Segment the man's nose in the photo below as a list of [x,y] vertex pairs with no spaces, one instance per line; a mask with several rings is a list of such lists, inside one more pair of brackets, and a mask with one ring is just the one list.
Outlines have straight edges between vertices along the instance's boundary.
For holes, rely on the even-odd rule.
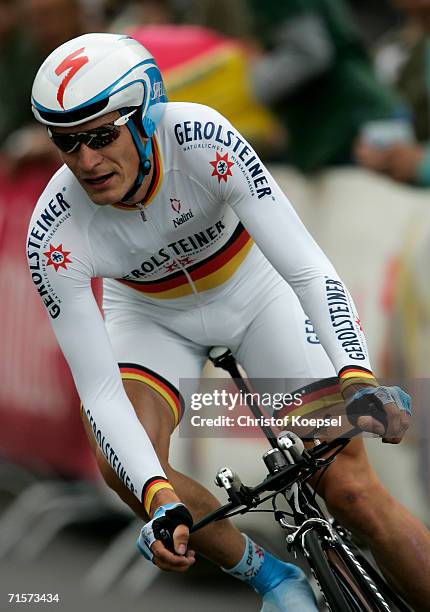
[[79,148],[78,155],[78,163],[81,170],[85,172],[89,172],[96,168],[102,161],[103,157],[99,151],[92,149],[85,144],[81,143]]

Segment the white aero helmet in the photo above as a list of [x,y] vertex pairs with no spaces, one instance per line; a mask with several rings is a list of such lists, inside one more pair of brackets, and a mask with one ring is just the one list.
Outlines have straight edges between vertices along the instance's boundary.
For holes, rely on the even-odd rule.
[[116,110],[123,114],[129,112],[131,107],[141,109],[136,122],[144,135],[148,138],[146,145],[143,145],[133,120],[127,123],[141,160],[139,174],[133,187],[123,199],[127,199],[135,193],[150,169],[149,157],[152,149],[150,140],[163,113],[167,99],[161,74],[157,65],[150,52],[138,42],[129,36],[104,33],[92,33],[80,36],[65,43],[52,52],[42,64],[34,80],[32,91],[32,110],[37,120],[48,126],[67,127],[76,126]]

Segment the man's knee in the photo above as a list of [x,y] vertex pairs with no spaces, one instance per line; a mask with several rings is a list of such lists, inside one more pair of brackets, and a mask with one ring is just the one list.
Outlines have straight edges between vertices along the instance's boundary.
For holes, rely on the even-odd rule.
[[341,479],[337,478],[332,478],[326,484],[323,495],[328,508],[334,515],[347,515],[362,516],[367,513],[369,506],[369,489],[364,483],[357,480],[346,478]]
[[375,541],[384,536],[385,529],[384,518],[387,508],[382,505],[390,505],[389,497],[383,487],[370,487],[356,486],[355,483],[347,483],[339,486],[337,490],[329,491],[325,500],[329,511],[341,524],[353,533],[365,541]]
[[321,493],[330,512],[350,529],[363,533],[367,532],[375,534],[378,529],[382,528],[380,506],[389,502],[390,496],[378,478],[368,462],[363,448],[357,447],[344,455],[340,454],[332,466],[328,469],[321,489]]

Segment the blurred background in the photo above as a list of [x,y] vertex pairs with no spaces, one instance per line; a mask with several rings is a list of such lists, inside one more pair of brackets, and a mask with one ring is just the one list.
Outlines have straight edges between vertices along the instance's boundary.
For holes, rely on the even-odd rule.
[[[233,0],[0,0],[0,479],[0,610],[8,609],[8,593],[58,593],[60,610],[142,610],[175,611],[259,610],[257,596],[202,560],[184,577],[163,574],[134,554],[134,541],[140,527],[126,507],[101,483],[79,420],[79,400],[26,267],[24,243],[29,219],[36,200],[60,162],[42,127],[34,122],[30,108],[31,83],[40,63],[57,45],[87,31],[128,32],[151,50],[164,74],[169,99],[201,102],[217,108],[252,142],[296,207],[305,224],[334,263],[358,304],[376,375],[400,379],[428,380],[430,369],[430,288],[428,270],[430,255],[430,0]],[[429,525],[430,468],[428,398],[424,391],[419,397],[413,427],[400,447],[389,448],[371,439],[367,444],[373,463],[389,490]],[[257,458],[266,448],[257,440],[188,439],[175,436],[172,464],[211,487],[217,467],[230,464],[251,484],[257,482],[261,469]],[[284,538],[269,521],[247,517],[239,525],[280,555]]]

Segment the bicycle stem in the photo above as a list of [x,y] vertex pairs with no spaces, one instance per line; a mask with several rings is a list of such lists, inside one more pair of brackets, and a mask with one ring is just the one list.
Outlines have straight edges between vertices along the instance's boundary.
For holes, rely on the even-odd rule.
[[240,373],[235,359],[232,354],[229,352],[221,358],[215,366],[220,367],[229,373],[234,383],[238,388],[240,390],[246,394],[247,404],[254,416],[258,421],[260,427],[272,448],[278,448],[277,437],[273,430],[270,427],[263,424],[260,419],[264,416],[259,407],[249,396],[252,398],[252,391],[248,386]]

